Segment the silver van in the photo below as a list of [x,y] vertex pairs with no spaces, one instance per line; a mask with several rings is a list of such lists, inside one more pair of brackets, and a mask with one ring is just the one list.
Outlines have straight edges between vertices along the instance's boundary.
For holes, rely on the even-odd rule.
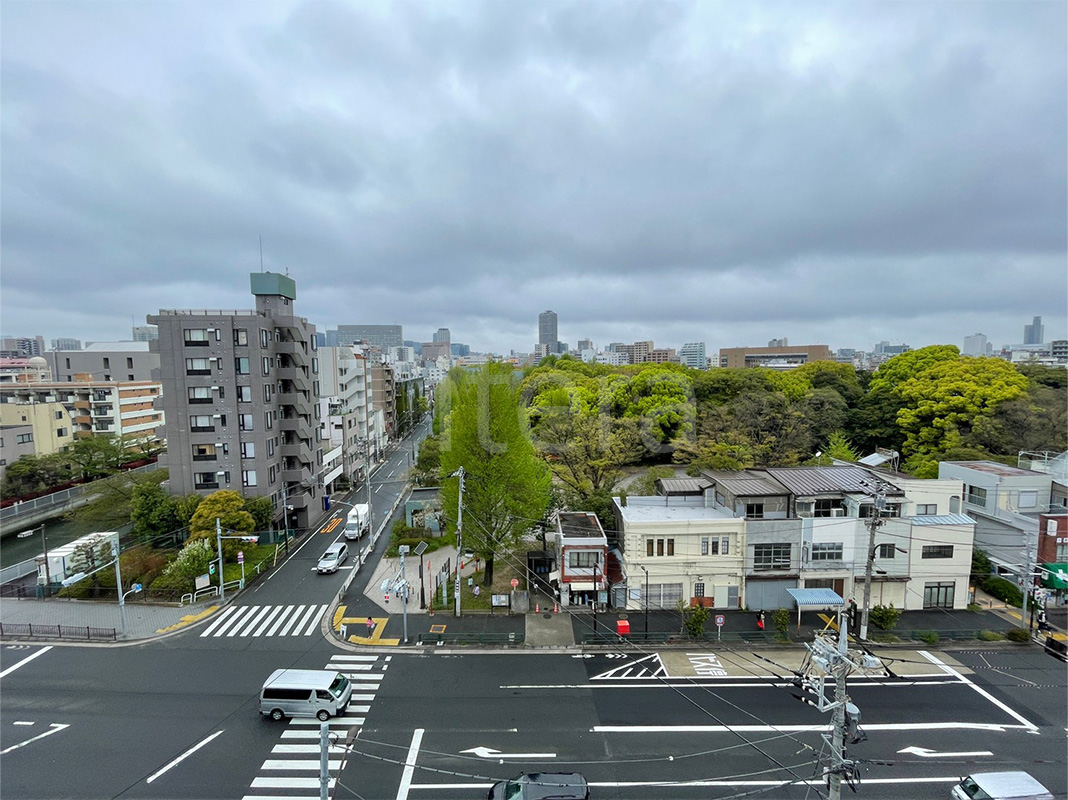
[[954,800],[1054,800],[1053,794],[1027,772],[1018,771],[975,773],[964,778],[951,791],[951,795]]
[[348,705],[351,694],[351,684],[348,678],[338,672],[323,670],[278,669],[274,671],[262,687],[260,695],[260,714],[278,721],[288,717],[302,717],[313,716],[322,721],[343,714]]
[[336,572],[341,565],[346,560],[348,553],[347,545],[343,542],[335,542],[329,546],[320,559],[317,565],[317,571],[319,574]]

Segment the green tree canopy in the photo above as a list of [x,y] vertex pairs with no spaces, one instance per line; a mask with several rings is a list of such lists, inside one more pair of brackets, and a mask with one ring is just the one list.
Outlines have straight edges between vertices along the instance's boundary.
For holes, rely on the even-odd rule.
[[[224,536],[229,532],[252,532],[256,530],[255,518],[245,507],[245,499],[238,492],[230,490],[220,490],[204,497],[198,505],[189,523],[190,541],[205,539],[212,543],[216,536],[216,519],[218,519]],[[241,543],[235,540],[223,541],[224,557],[233,558],[242,547]]]

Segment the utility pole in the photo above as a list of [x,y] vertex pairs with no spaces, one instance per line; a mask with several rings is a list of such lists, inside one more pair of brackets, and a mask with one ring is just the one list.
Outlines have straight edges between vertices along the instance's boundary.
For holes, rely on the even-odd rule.
[[465,482],[465,472],[462,466],[449,477],[459,477],[459,494],[457,528],[457,551],[456,574],[454,591],[455,595],[455,617],[459,618],[461,615],[461,590],[460,559],[463,553],[462,544],[462,519],[463,497]]
[[869,535],[865,568],[865,572],[863,602],[859,636],[861,640],[866,641],[868,637],[868,631],[871,595],[871,587],[876,544],[876,531],[881,523],[880,513],[886,501],[880,488],[875,493],[872,513],[869,519]]
[[216,528],[218,559],[219,583],[219,591],[220,603],[225,602],[223,568],[223,555],[222,546],[221,525],[220,518],[216,517]]
[[1033,603],[1032,592],[1034,588],[1034,579],[1032,573],[1034,572],[1033,561],[1033,553],[1030,543],[1025,543],[1025,570],[1022,585],[1023,594],[1022,617],[1027,624],[1029,635],[1033,629],[1033,607],[1031,618],[1028,613],[1029,603]]
[[838,660],[836,674],[834,708],[832,722],[832,744],[831,765],[829,777],[829,800],[841,800],[841,771],[844,764],[844,737],[845,733],[846,679],[847,671],[842,663],[847,655],[848,639],[848,615],[843,612],[840,616],[840,627],[837,652]]
[[405,557],[409,550],[409,545],[402,545],[399,547],[400,563],[400,574],[398,579],[397,592],[398,596],[402,603],[403,625],[403,640],[406,645],[408,641],[407,610],[408,598],[408,583],[406,578],[405,561]]

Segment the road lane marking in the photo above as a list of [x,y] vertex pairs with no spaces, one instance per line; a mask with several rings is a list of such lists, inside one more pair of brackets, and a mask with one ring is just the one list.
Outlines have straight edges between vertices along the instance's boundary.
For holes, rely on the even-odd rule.
[[28,656],[17,663],[0,672],[0,679],[15,671],[36,658],[52,649],[54,647],[50,645]]
[[955,670],[927,651],[919,651],[920,655],[926,658],[948,674],[955,677],[1008,714],[1019,721],[1029,732],[1037,733],[1039,728],[1006,704],[996,698],[984,689],[974,683],[959,672]]
[[[609,782],[591,781],[587,784],[592,788],[668,787],[674,788],[731,787],[761,787],[810,786],[814,788],[825,786],[825,780],[821,778],[810,780],[700,780],[675,782],[665,781],[629,781]],[[960,781],[959,775],[946,777],[900,778],[874,778],[864,777],[864,784],[893,785],[897,784],[956,783]],[[414,784],[410,787],[415,790],[435,791],[465,789],[486,789],[492,785],[488,783],[465,783],[438,783]]]
[[279,635],[284,636],[288,635],[289,631],[292,627],[297,617],[305,607],[303,604],[298,606],[295,612],[291,616],[286,624],[281,631]]
[[265,606],[242,621],[248,623],[244,628],[239,635],[243,637],[249,635],[255,626],[265,617],[269,615],[270,610],[270,606]]
[[192,747],[172,761],[148,778],[146,779],[146,783],[151,783],[157,778],[209,743],[224,732],[219,730]]
[[4,750],[0,750],[0,755],[6,754],[12,751],[25,746],[33,742],[61,731],[69,727],[69,724],[51,723],[49,730],[43,733],[17,744],[10,746]]
[[[253,780],[251,788],[258,789],[262,788],[275,789],[320,789],[319,777],[305,778],[283,777],[258,777]],[[329,778],[329,788],[333,789],[336,781],[334,778]]]
[[896,751],[899,753],[909,753],[914,754],[923,758],[962,758],[984,756],[993,756],[992,751],[943,752],[940,752],[916,746],[911,746]]
[[31,726],[36,723],[32,721],[17,721],[12,724],[18,726]]
[[405,761],[405,765],[396,797],[396,800],[407,800],[412,780],[414,774],[415,764],[422,738],[425,730],[420,728],[413,731],[413,735],[410,747]]
[[[294,770],[317,771],[321,768],[319,759],[309,760],[291,759],[293,760],[273,759],[267,759],[260,769],[277,771]],[[336,770],[340,767],[341,759],[330,759],[328,762],[330,770]]]
[[[635,725],[631,726],[615,725],[603,725],[591,727],[591,732],[600,733],[702,733],[775,732],[789,733],[826,732],[832,729],[831,723],[821,725],[799,724],[765,725]],[[999,732],[1028,729],[1024,726],[990,723],[952,722],[934,722],[930,723],[880,723],[862,725],[865,731],[941,730],[957,729]]]
[[253,636],[260,636],[278,614],[282,612],[284,606],[277,606],[256,630],[253,634]]
[[310,610],[304,622],[307,622],[307,627],[304,633],[306,637],[319,629],[319,621],[325,613],[328,606],[324,604],[318,608],[317,613],[314,607]]

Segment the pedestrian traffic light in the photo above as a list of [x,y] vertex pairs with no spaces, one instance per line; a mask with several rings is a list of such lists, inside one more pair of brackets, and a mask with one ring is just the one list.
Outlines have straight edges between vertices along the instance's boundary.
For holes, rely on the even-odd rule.
[[384,597],[384,601],[387,605],[388,604],[390,599],[390,595],[389,593],[385,593]]
[[216,571],[216,566],[214,562],[210,564],[209,565],[209,573],[210,575],[214,575]]
[[850,599],[849,604],[849,622],[850,628],[854,631],[859,631],[860,619],[859,609],[854,599]]

